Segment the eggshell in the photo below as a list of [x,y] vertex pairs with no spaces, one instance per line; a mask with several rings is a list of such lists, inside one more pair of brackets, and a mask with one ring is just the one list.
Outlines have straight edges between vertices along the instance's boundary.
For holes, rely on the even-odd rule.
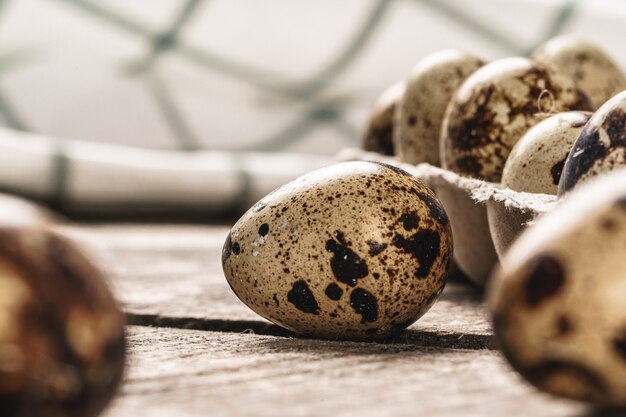
[[553,69],[524,58],[506,58],[483,66],[468,78],[455,93],[446,111],[441,133],[441,148],[442,166],[457,173],[494,182],[500,182],[504,164],[512,148],[525,132],[552,113],[570,110],[591,110],[591,105],[585,95],[578,90],[570,78],[559,73]]
[[626,291],[626,180],[626,170],[620,170],[577,189],[550,212],[537,220],[513,245],[501,261],[501,267],[491,279],[488,294],[489,305],[493,315],[494,329],[505,355],[513,367],[538,388],[553,394],[603,405],[626,406],[626,310],[624,302]]
[[405,90],[405,82],[398,82],[389,87],[378,97],[371,110],[368,118],[363,136],[362,146],[364,150],[375,152],[385,155],[394,155],[393,133],[394,125],[394,117],[397,107],[397,105]]
[[446,213],[432,192],[424,183],[402,170],[385,164],[370,162],[345,162],[314,171],[276,190],[254,206],[234,225],[223,249],[223,267],[226,278],[236,295],[255,312],[274,323],[299,333],[325,338],[359,339],[391,335],[407,327],[427,311],[444,288],[452,253],[452,237]]
[[513,148],[506,161],[502,177],[502,185],[517,191],[533,193],[556,194],[562,170],[566,159],[573,145],[591,116],[590,112],[573,111],[560,113],[551,116],[536,125],[526,132]]
[[32,224],[27,227],[0,227],[0,408],[10,416],[46,416],[91,417],[98,415],[112,398],[121,380],[125,358],[124,317],[106,285],[101,273],[80,250],[65,238]]
[[626,91],[617,95],[608,101],[595,112],[577,139],[565,162],[558,189],[558,195],[562,195],[575,187],[578,183],[586,181],[590,177],[624,166],[626,162]]
[[564,35],[549,40],[535,51],[531,57],[536,60],[546,64],[553,65],[561,72],[571,77],[577,85],[590,99],[594,108],[598,108],[606,101],[618,93],[626,89],[626,77],[619,67],[601,48],[592,43],[571,35]]
[[24,227],[29,227],[48,224],[62,223],[66,220],[57,214],[50,211],[46,208],[28,200],[8,194],[4,194],[0,193],[0,228],[5,227],[13,228]]
[[463,81],[485,63],[480,59],[457,50],[444,50],[430,55],[419,62],[413,70],[407,83],[407,87],[397,111],[394,133],[394,141],[397,155],[401,161],[413,164],[426,162],[436,166],[440,166],[439,147],[439,138],[443,116],[447,105],[452,95]]

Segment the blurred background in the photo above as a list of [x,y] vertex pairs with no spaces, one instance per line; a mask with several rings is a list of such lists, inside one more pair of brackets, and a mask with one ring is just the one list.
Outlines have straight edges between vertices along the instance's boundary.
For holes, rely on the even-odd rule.
[[[618,0],[477,0],[461,2],[450,0],[319,0],[315,2],[280,0],[105,0],[0,0],[0,125],[15,131],[33,132],[51,138],[185,152],[207,150],[333,155],[342,148],[359,146],[361,130],[372,102],[385,87],[407,76],[414,64],[425,55],[443,48],[458,48],[487,59],[526,54],[550,37],[560,33],[575,33],[600,45],[625,68],[626,4]],[[70,169],[79,152],[65,154],[64,163],[45,170],[24,170],[24,166],[41,163],[36,157],[22,155],[0,158],[0,187],[5,190],[59,202],[59,184],[24,184],[24,177],[64,175],[64,204],[96,207],[113,198],[121,198],[116,207],[130,207],[138,201],[126,201],[111,190],[95,197],[85,190],[97,183],[97,176],[119,183],[145,172],[146,182],[157,181],[148,170],[110,177],[115,161],[123,158],[123,149],[89,148],[84,152],[107,156],[108,168],[86,174]],[[219,208],[224,209],[251,189],[250,178],[240,181]],[[295,169],[261,186],[255,198],[299,171]],[[261,164],[252,175],[261,176],[282,164],[281,159]],[[153,188],[145,195],[165,193],[177,184]],[[147,205],[163,204],[162,200],[134,197]],[[169,166],[172,154],[165,159],[144,164]],[[64,152],[46,142],[45,151],[52,154]],[[139,153],[124,164],[142,165]],[[87,185],[71,180],[72,175],[89,178]],[[209,184],[205,193],[223,193]],[[239,161],[237,171],[246,170],[247,165]],[[17,171],[21,179],[5,180]],[[205,191],[191,187],[187,195]],[[3,137],[10,134],[4,130],[0,136],[0,152]],[[144,186],[136,184],[127,195]],[[175,177],[180,167],[170,173]]]

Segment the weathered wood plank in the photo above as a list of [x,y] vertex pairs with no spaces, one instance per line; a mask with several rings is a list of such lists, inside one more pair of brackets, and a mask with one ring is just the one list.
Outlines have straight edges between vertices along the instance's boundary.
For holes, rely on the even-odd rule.
[[[240,302],[232,292],[226,282],[221,269],[221,249],[229,228],[222,226],[198,226],[162,225],[156,226],[134,225],[114,225],[110,226],[69,227],[63,229],[65,233],[83,242],[110,273],[115,293],[131,315],[146,315],[213,320],[266,322]],[[442,334],[457,334],[486,336],[491,334],[491,326],[483,309],[480,292],[468,285],[450,283],[440,299],[428,313],[412,326],[413,330]]]
[[575,416],[587,411],[580,405],[539,394],[511,371],[497,352],[482,350],[463,350],[424,348],[402,343],[391,344],[338,342],[244,334],[223,333],[131,326],[129,330],[130,368],[125,385],[105,417],[158,416],[266,416],[271,417],[290,416],[362,416],[486,416]]

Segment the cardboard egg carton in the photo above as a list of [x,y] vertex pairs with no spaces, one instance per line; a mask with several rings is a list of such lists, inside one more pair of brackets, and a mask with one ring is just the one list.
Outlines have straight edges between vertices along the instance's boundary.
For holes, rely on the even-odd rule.
[[498,184],[472,178],[463,177],[455,173],[426,163],[412,165],[401,162],[395,158],[357,149],[346,149],[338,155],[338,160],[367,160],[387,163],[403,169],[425,182],[437,194],[449,217],[454,239],[454,256],[456,264],[472,281],[480,285],[484,284],[492,270],[506,250],[515,239],[534,219],[552,209],[556,202],[556,196],[552,195],[519,192],[502,187]]

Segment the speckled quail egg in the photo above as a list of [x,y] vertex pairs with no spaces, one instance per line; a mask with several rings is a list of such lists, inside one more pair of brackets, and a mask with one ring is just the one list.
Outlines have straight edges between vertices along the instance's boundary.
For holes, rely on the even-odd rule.
[[532,57],[538,61],[555,66],[558,70],[574,79],[577,85],[589,98],[596,109],[614,95],[626,89],[626,77],[617,64],[598,46],[574,36],[564,35],[552,39],[541,46],[534,52]]
[[362,146],[364,150],[375,152],[385,155],[394,155],[393,135],[394,123],[394,115],[396,111],[398,102],[404,93],[405,87],[405,82],[398,82],[387,88],[378,98],[371,109],[363,136]]
[[102,274],[76,247],[63,237],[33,225],[13,227],[2,224],[0,231],[0,408],[3,416],[35,417],[42,416],[77,417],[90,417],[98,415],[111,399],[122,377],[125,355],[124,318],[105,283]]
[[504,354],[516,370],[537,387],[552,394],[600,404],[626,406],[626,306],[624,302],[626,287],[626,171],[621,170],[601,178],[576,190],[521,235],[501,261],[501,267],[491,279],[488,294],[489,305],[493,315],[494,328]]
[[562,195],[575,187],[577,183],[582,182],[595,175],[626,165],[626,90],[608,101],[598,109],[590,119],[573,146],[566,160],[558,189],[558,194]]
[[224,246],[222,259],[225,276],[235,294],[249,307],[263,317],[294,332],[324,338],[359,339],[389,336],[407,327],[427,311],[444,288],[452,254],[452,238],[447,215],[432,191],[421,181],[402,170],[385,164],[361,161],[340,163],[314,171],[277,189],[251,208],[233,227]]
[[515,191],[535,193],[556,194],[562,170],[566,159],[573,145],[592,113],[579,111],[558,113],[549,117],[536,125],[526,132],[513,148],[506,161],[502,176],[502,185]]
[[397,111],[394,132],[394,143],[399,160],[413,164],[426,162],[436,166],[440,166],[439,147],[439,140],[442,120],[447,105],[454,92],[466,78],[484,64],[483,60],[456,50],[444,50],[429,55],[418,63],[413,70],[407,83],[406,90],[401,100]]
[[571,79],[551,68],[524,58],[506,58],[485,65],[469,77],[459,88],[451,100],[445,114],[441,134],[441,150],[442,166],[459,174],[495,182],[500,182],[505,161],[514,145],[528,129],[535,125],[552,113],[570,110],[591,110],[591,105],[585,95],[578,90]]

